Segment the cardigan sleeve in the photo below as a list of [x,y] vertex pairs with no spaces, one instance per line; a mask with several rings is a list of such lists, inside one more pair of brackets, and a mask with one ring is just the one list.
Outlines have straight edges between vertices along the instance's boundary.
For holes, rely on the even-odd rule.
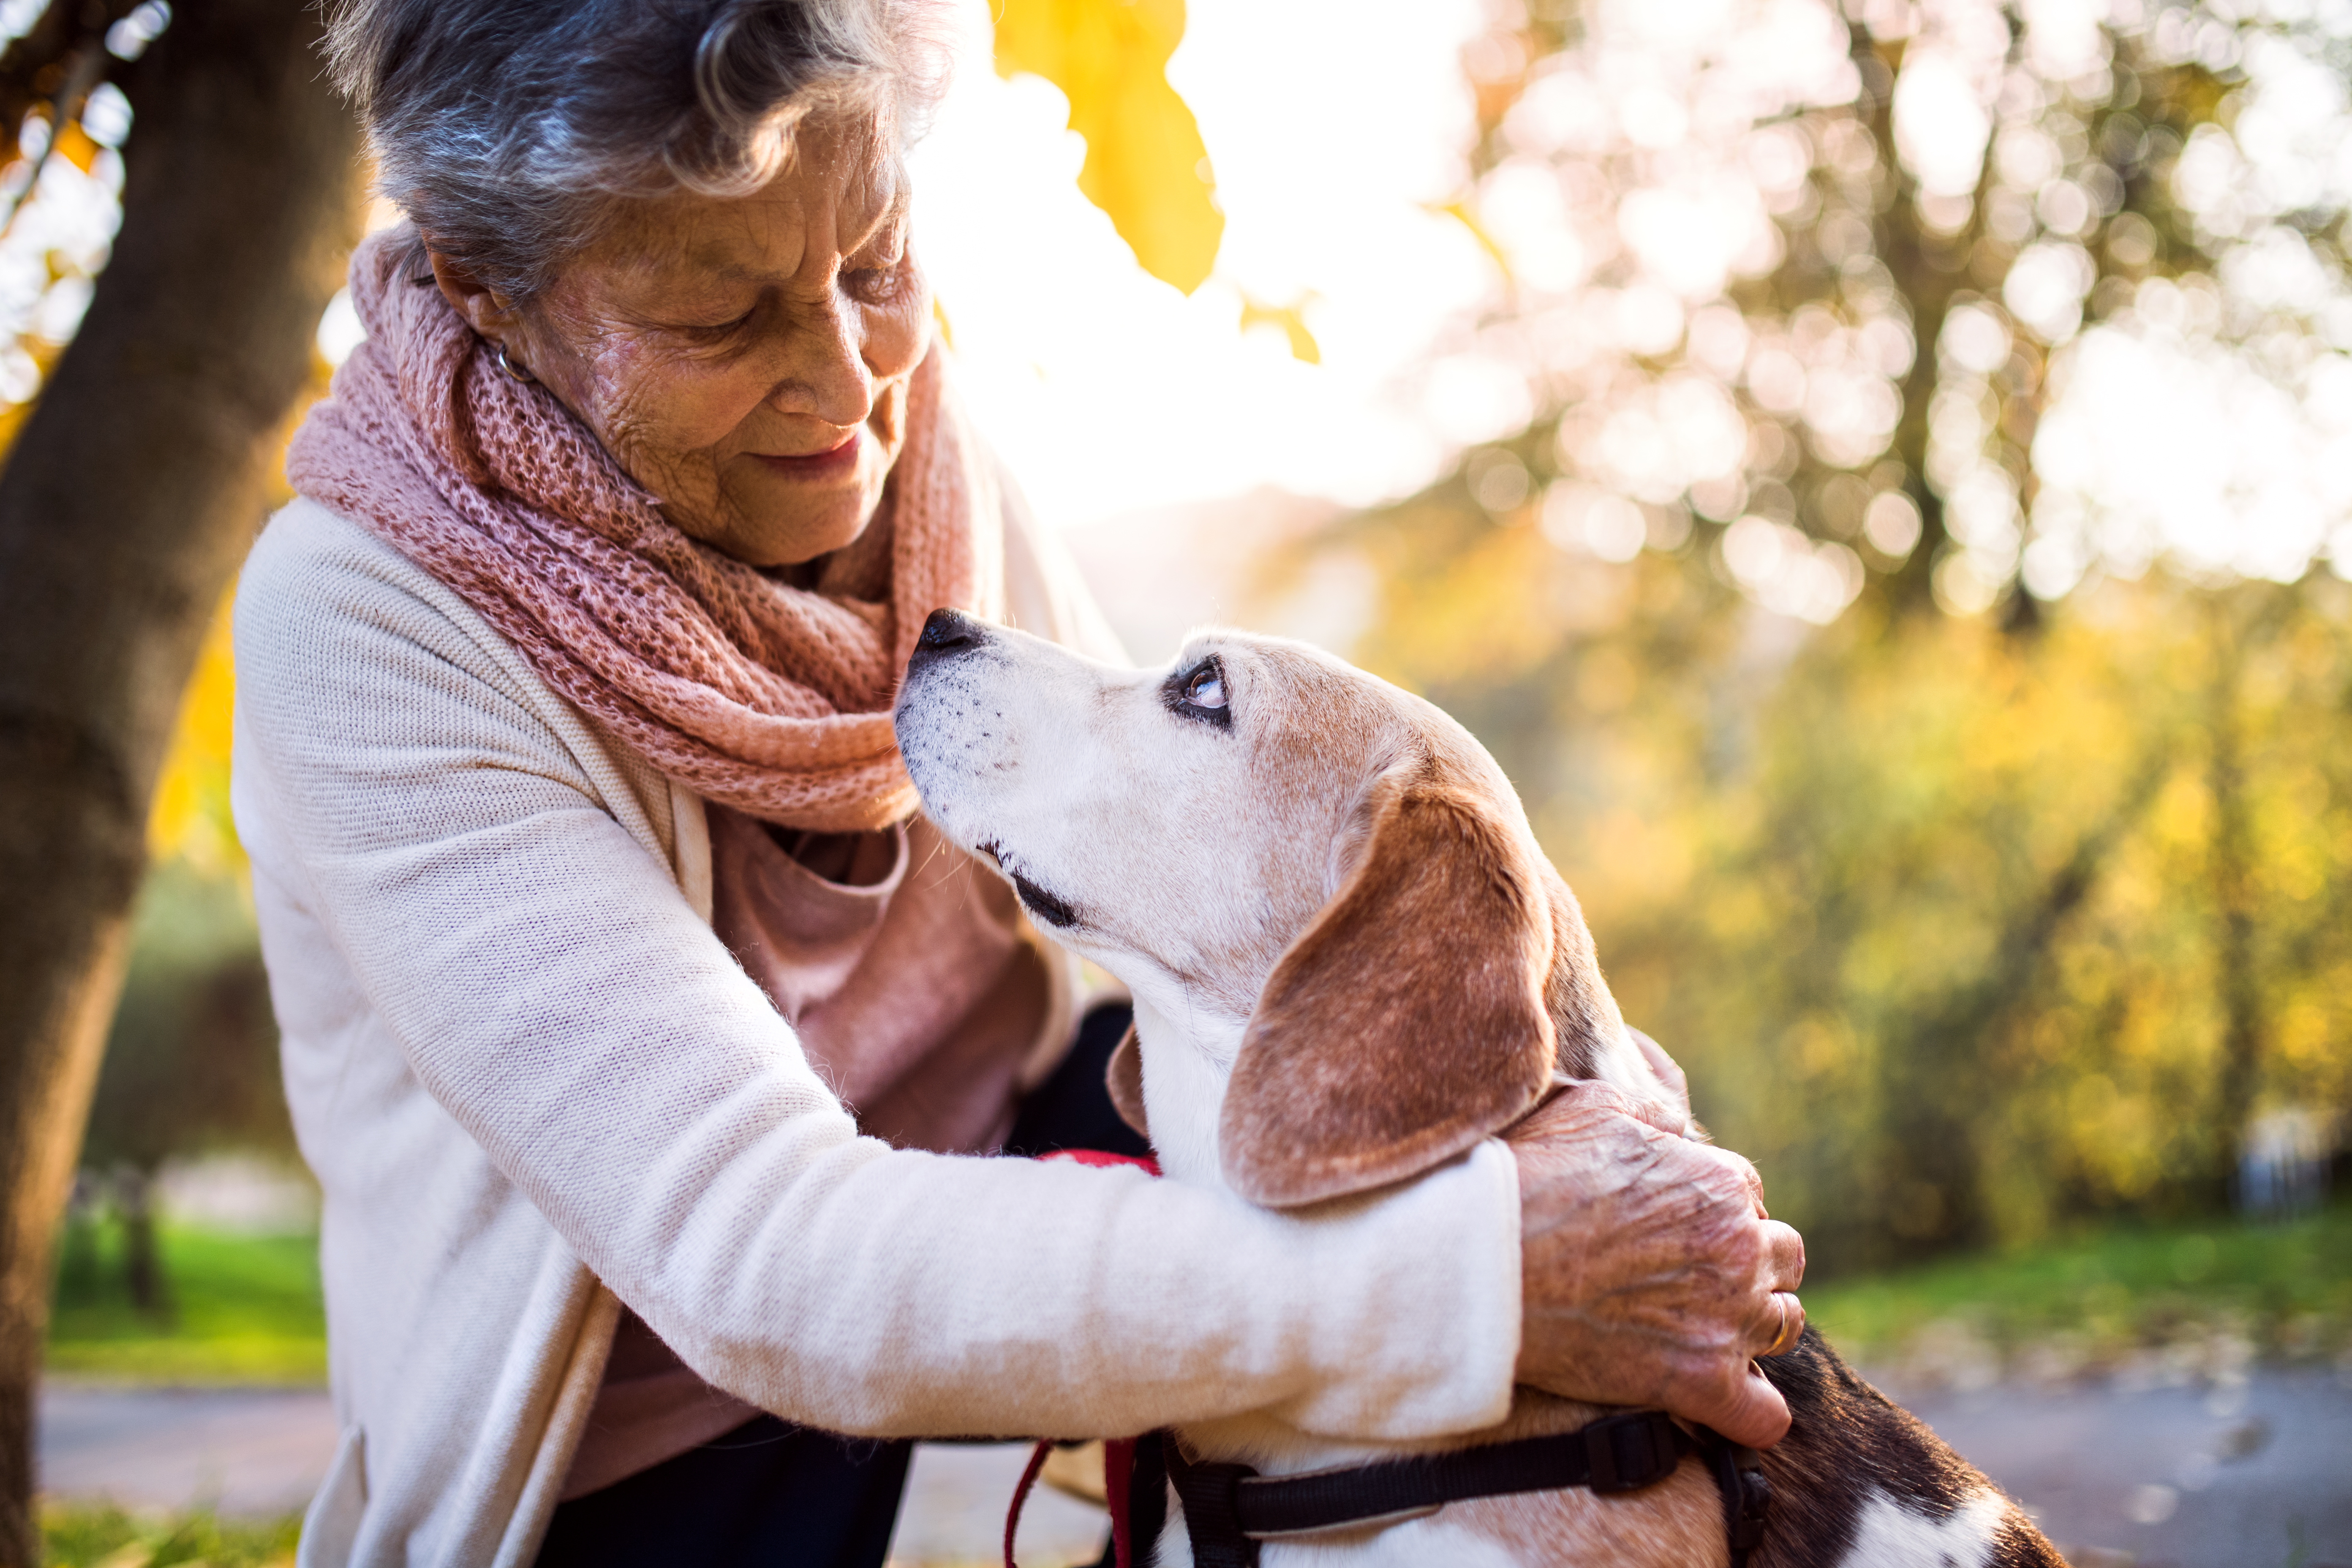
[[665,863],[616,816],[576,719],[464,605],[397,554],[317,508],[296,507],[267,530],[247,569],[236,610],[242,787],[293,861],[313,911],[420,1082],[587,1264],[705,1379],[790,1419],[866,1435],[1117,1435],[1259,1409],[1330,1436],[1396,1440],[1488,1426],[1507,1411],[1518,1332],[1517,1194],[1513,1159],[1496,1143],[1391,1194],[1289,1216],[1132,1172],[899,1151],[864,1136],[800,1053],[791,1029],[686,902]]

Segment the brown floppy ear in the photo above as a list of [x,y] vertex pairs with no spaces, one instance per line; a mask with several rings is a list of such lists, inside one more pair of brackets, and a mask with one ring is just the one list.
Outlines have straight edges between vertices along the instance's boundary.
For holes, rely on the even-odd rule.
[[1552,947],[1548,895],[1530,857],[1477,797],[1443,782],[1425,755],[1389,770],[1358,809],[1367,844],[1343,888],[1278,961],[1244,1036],[1221,1113],[1219,1149],[1224,1177],[1236,1193],[1269,1207],[1301,1205],[1386,1184],[1431,1168],[1525,1114],[1550,1079],[1555,1036],[1543,999]]
[[1148,1140],[1150,1136],[1145,1107],[1139,1034],[1131,1022],[1106,1066],[1106,1081],[1109,1098],[1122,1122]]

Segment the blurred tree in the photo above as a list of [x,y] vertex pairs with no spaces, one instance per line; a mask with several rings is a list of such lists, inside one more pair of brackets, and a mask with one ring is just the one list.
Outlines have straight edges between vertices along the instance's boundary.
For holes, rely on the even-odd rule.
[[116,1217],[122,1226],[125,1278],[132,1305],[146,1312],[163,1310],[169,1295],[154,1238],[154,1181],[167,1161],[228,1147],[292,1152],[293,1141],[278,1071],[275,1024],[253,916],[242,886],[181,860],[158,866],[145,879],[133,921],[127,977],[109,1035],[81,1153],[84,1167],[105,1173]]
[[1496,301],[1442,346],[1420,391],[1433,419],[1468,443],[1457,465],[1423,492],[1349,520],[1273,563],[1271,590],[1330,552],[1368,562],[1382,584],[1381,611],[1357,656],[1464,717],[1506,763],[1586,907],[1627,1010],[1685,1052],[1709,1121],[1752,1156],[1830,1268],[2034,1234],[2072,1215],[2214,1202],[2252,1110],[2271,1100],[2352,1109],[2352,939],[2339,890],[2352,885],[2352,300],[2342,253],[2352,195],[2351,8],[1954,0],[1724,0],[1691,6],[1500,0],[1465,55],[1478,128],[1456,203],[1501,269]]
[[[2200,569],[2291,580],[2326,549],[2352,499],[2340,462],[2258,463],[2292,441],[2352,453],[2352,300],[2342,247],[2352,180],[2342,169],[2352,27],[2336,14],[2289,23],[2252,6],[1888,0],[1660,7],[1553,0],[1503,9],[1468,54],[1480,127],[1460,212],[1503,262],[1509,288],[1493,312],[1465,328],[1433,396],[1480,384],[1506,435],[1515,408],[1533,412],[1530,479],[1517,492],[1562,546],[1623,560],[1647,542],[1707,550],[1758,603],[1820,622],[1867,590],[1966,614],[2003,603],[2017,620],[2101,570],[2134,574],[2168,552]],[[2217,383],[2256,395],[2220,429],[2161,418],[2135,432],[2114,407]],[[2166,439],[2182,434],[2213,447],[2272,416],[2284,427],[2246,451],[2189,458]],[[2299,529],[2231,528],[2263,509],[2311,519]]]
[[[68,1262],[81,1265],[71,1285],[86,1300],[107,1295],[92,1226],[110,1217],[121,1227],[122,1287],[135,1309],[168,1311],[172,1294],[156,1240],[156,1178],[166,1162],[226,1148],[292,1153],[294,1146],[276,1049],[277,1037],[241,848],[236,843],[228,796],[234,694],[230,607],[226,595],[197,658],[161,771],[148,822],[149,866],[132,917],[126,976],[109,1032],[81,1146],[82,1192],[90,1201],[79,1258],[69,1231]],[[283,501],[282,484],[273,476],[268,502]],[[60,1265],[60,1296],[68,1293],[67,1266]],[[309,392],[324,391],[315,367]]]
[[182,691],[215,605],[260,517],[267,473],[288,407],[310,366],[313,331],[358,231],[357,133],[316,67],[314,16],[290,0],[191,0],[174,14],[146,6],[143,32],[124,8],[56,0],[0,58],[0,102],[46,106],[9,123],[21,166],[0,172],[0,186],[22,194],[50,149],[68,154],[102,79],[113,77],[138,119],[125,149],[122,232],[70,344],[47,377],[0,475],[0,883],[13,891],[0,913],[0,1565],[34,1563],[30,1436],[53,1238],[122,965],[151,796]]
[[1776,1210],[1801,1226],[1823,1270],[1868,1266],[1958,1245],[2030,1239],[2073,1217],[2210,1205],[2221,1194],[2248,1110],[2260,1103],[2352,1106],[2352,586],[2324,574],[2293,586],[2110,581],[2080,593],[2022,639],[1991,617],[1921,614],[1870,600],[1818,631],[1750,605],[1700,559],[1648,552],[1622,565],[1568,557],[1528,528],[1495,527],[1458,489],[1361,516],[1327,543],[1373,562],[1386,584],[1384,610],[1357,656],[1454,711],[1497,752],[1586,909],[1627,1014],[1682,1054],[1710,1125],[1764,1168]]

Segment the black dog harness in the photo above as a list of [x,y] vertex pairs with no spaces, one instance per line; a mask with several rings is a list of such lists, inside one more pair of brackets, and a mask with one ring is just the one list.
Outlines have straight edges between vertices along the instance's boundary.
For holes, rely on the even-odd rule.
[[[1347,1529],[1389,1525],[1433,1513],[1448,1502],[1579,1487],[1604,1495],[1639,1491],[1668,1478],[1685,1458],[1696,1452],[1707,1466],[1722,1500],[1732,1568],[1744,1568],[1764,1532],[1771,1490],[1758,1455],[1703,1426],[1686,1429],[1660,1409],[1608,1415],[1571,1432],[1297,1475],[1265,1478],[1245,1465],[1191,1461],[1170,1431],[1111,1442],[1106,1448],[1107,1482],[1113,1516],[1113,1560],[1119,1568],[1148,1565],[1165,1521],[1166,1493],[1171,1486],[1182,1506],[1196,1568],[1259,1568],[1261,1542]],[[1039,1443],[1013,1500],[1004,1535],[1004,1568],[1013,1568],[1014,1540],[1024,1503],[1053,1445]],[[1154,1161],[1091,1151],[1064,1151],[1045,1157],[1091,1165],[1133,1163],[1159,1175]]]
[[1756,1451],[1732,1444],[1706,1427],[1687,1431],[1661,1410],[1612,1415],[1569,1433],[1273,1479],[1243,1465],[1197,1462],[1185,1458],[1172,1434],[1160,1434],[1160,1455],[1182,1507],[1196,1568],[1258,1568],[1261,1542],[1349,1528],[1387,1525],[1432,1513],[1447,1502],[1584,1486],[1602,1495],[1640,1490],[1667,1478],[1685,1456],[1696,1453],[1706,1460],[1722,1497],[1733,1568],[1743,1568],[1763,1532],[1770,1490]]

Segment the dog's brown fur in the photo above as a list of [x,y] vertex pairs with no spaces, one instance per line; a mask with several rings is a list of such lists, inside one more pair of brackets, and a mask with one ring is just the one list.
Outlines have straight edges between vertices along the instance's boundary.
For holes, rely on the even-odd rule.
[[1556,945],[1538,870],[1469,794],[1424,757],[1408,757],[1376,780],[1360,812],[1371,822],[1368,844],[1340,892],[1282,956],[1253,1014],[1222,1113],[1218,1141],[1227,1178],[1239,1194],[1270,1206],[1292,1207],[1393,1182],[1452,1157],[1528,1112],[1551,1075],[1555,1033],[1544,1002]]

